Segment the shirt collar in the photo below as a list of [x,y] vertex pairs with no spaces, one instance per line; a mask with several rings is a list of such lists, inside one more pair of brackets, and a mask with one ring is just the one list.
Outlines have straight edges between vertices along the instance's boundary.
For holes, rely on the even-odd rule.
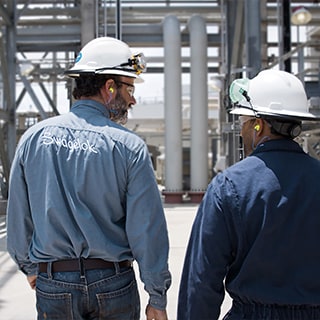
[[77,108],[83,106],[87,108],[90,108],[95,109],[102,113],[105,117],[110,118],[109,110],[107,110],[106,106],[94,100],[89,99],[86,99],[82,100],[78,100],[72,105],[71,110],[75,108]]
[[269,140],[262,143],[258,145],[256,149],[253,151],[251,155],[255,155],[262,152],[274,151],[278,151],[299,152],[303,152],[303,150],[298,143],[293,140],[289,139],[275,139],[273,140]]

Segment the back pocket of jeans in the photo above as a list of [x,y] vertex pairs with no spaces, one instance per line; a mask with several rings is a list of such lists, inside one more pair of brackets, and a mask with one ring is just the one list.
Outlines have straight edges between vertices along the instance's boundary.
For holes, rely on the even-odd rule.
[[130,320],[139,319],[140,313],[140,301],[136,281],[132,281],[129,285],[120,289],[111,292],[103,293],[96,294],[99,306],[99,319],[103,319],[107,318],[121,320]]
[[38,319],[43,320],[49,319],[52,320],[58,319],[61,320],[73,320],[72,311],[72,295],[69,293],[47,293],[42,291],[37,288],[36,291],[36,300],[37,300],[36,304],[38,315]]

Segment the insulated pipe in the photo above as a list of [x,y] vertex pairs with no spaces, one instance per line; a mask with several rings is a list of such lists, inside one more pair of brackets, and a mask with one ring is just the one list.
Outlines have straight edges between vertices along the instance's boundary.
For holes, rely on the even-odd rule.
[[191,71],[191,155],[191,192],[202,192],[206,190],[208,183],[208,97],[207,74],[207,38],[205,22],[201,16],[197,15],[193,15],[190,19],[188,25],[190,36]]
[[175,194],[182,193],[182,124],[181,91],[181,43],[180,24],[176,16],[169,15],[164,18],[163,25],[164,53],[164,82],[165,124],[165,195],[170,198],[170,193]]
[[96,35],[95,34],[95,9],[94,2],[90,0],[82,0],[81,3],[81,45],[82,47],[90,41],[94,39]]
[[245,31],[246,55],[246,64],[249,70],[247,76],[248,78],[252,78],[256,76],[260,72],[261,68],[261,18],[260,1],[252,0],[246,0],[245,5]]

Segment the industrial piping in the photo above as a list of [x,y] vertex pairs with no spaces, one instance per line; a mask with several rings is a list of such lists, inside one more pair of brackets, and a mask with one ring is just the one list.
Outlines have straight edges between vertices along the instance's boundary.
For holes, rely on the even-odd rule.
[[182,187],[182,167],[183,163],[182,156],[182,117],[181,82],[181,42],[180,23],[176,16],[169,15],[164,18],[163,25],[164,49],[164,86],[165,120],[165,189],[162,193],[165,197],[165,203],[181,203],[183,194]]
[[208,96],[207,73],[207,41],[205,20],[200,15],[193,15],[189,21],[188,26],[190,34],[191,68],[191,140],[191,171],[191,184],[189,194],[191,201],[196,203],[200,202],[207,187],[208,183]]

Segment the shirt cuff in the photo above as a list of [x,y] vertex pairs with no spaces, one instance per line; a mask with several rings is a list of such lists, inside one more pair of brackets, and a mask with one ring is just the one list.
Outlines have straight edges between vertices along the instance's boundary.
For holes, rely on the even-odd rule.
[[19,270],[24,273],[24,274],[28,276],[37,275],[38,271],[38,265],[36,264],[32,264],[27,266],[25,265],[19,265]]
[[158,296],[151,295],[149,301],[149,305],[150,305],[155,308],[161,310],[165,310],[167,305],[167,295],[161,296],[156,295]]

